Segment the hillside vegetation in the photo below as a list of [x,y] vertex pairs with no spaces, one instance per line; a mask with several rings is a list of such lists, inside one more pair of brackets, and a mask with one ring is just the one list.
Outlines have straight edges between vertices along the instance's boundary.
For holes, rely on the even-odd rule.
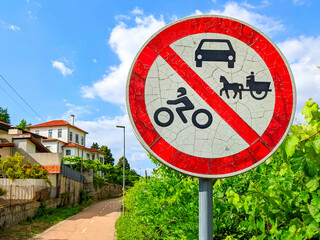
[[[291,127],[290,133],[275,154],[264,163],[249,172],[230,178],[214,180],[213,193],[213,226],[214,234],[213,239],[264,239],[320,239],[320,187],[319,183],[320,175],[320,115],[318,103],[309,100],[301,112],[305,117],[305,124],[296,124]],[[127,214],[119,218],[116,225],[117,231],[117,239],[198,239],[198,179],[184,176],[171,170],[152,159],[160,167],[148,181],[141,179],[127,193],[125,198]]]

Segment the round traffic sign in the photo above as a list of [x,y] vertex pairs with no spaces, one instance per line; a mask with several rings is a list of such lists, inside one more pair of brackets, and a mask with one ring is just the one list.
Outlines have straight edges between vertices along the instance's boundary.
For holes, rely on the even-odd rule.
[[265,161],[278,148],[288,132],[293,119],[295,108],[295,87],[291,71],[283,55],[274,43],[258,30],[244,22],[221,16],[201,15],[182,19],[166,26],[149,39],[140,50],[133,63],[128,77],[126,93],[128,115],[137,138],[147,151],[165,165],[187,175],[204,178],[220,178],[232,176],[249,170]]

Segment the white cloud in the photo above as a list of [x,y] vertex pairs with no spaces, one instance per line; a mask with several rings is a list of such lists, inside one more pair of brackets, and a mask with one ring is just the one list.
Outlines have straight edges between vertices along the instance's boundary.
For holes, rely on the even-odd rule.
[[109,67],[108,73],[102,76],[102,79],[90,86],[84,86],[82,89],[82,93],[83,97],[90,98],[99,97],[108,102],[120,104],[124,104],[125,100],[125,86],[128,73],[133,60],[139,49],[148,38],[166,24],[162,18],[157,19],[151,15],[148,16],[135,17],[135,27],[128,27],[125,23],[121,22],[112,30],[110,38],[108,42],[109,45],[119,58],[120,64],[116,66]]
[[304,0],[293,0],[293,4],[296,5],[300,6],[306,3],[305,2]]
[[52,67],[58,69],[63,76],[71,75],[73,72],[73,70],[67,67],[65,64],[69,64],[67,63],[71,62],[65,59],[58,59],[60,60],[51,61],[52,63]]
[[137,15],[142,15],[143,14],[143,10],[137,7],[135,7],[131,12],[132,14]]
[[320,70],[318,67],[320,64],[320,36],[316,37],[309,37],[301,36],[295,39],[290,39],[283,42],[277,44],[287,59],[291,67],[295,81],[296,85],[297,93],[297,113],[301,112],[303,106],[305,101],[308,101],[309,98],[313,98],[316,102],[320,103]]
[[92,114],[92,107],[88,106],[89,105],[84,105],[78,106],[74,104],[70,103],[66,100],[64,98],[63,102],[65,102],[65,104],[69,109],[62,115],[61,119],[63,119],[67,121],[70,121],[70,117],[72,114],[76,116],[78,118],[80,118],[86,115],[91,114]]
[[16,32],[21,30],[21,28],[17,26],[13,25],[9,25],[9,29]]
[[115,15],[115,20],[119,21],[124,20],[130,20],[130,16],[124,15],[117,15],[116,17]]
[[171,21],[175,21],[178,20],[178,16],[176,15],[172,15],[170,18]]
[[32,14],[32,11],[28,10],[30,11],[27,12],[31,20],[32,19],[33,20],[37,20],[37,17]]
[[0,20],[0,25],[1,25],[6,29],[11,30],[15,32],[20,31],[21,29],[21,28],[15,25],[7,23],[4,21]]
[[265,0],[263,1],[261,1],[261,3],[257,5],[254,5],[250,4],[246,1],[244,1],[241,5],[249,9],[253,9],[262,8],[267,6],[271,4],[269,1]]
[[97,63],[97,60],[95,59],[92,60],[94,61],[92,62]]
[[274,32],[278,31],[282,31],[284,28],[280,21],[275,20],[272,18],[249,11],[248,9],[239,5],[238,3],[234,2],[230,2],[225,5],[224,10],[220,11],[221,10],[211,10],[205,13],[198,10],[195,11],[195,14],[199,15],[202,14],[210,14],[223,15],[235,18],[241,20],[250,24],[265,33],[271,36]]
[[[83,86],[81,90],[83,98],[92,98],[99,97],[108,102],[120,104],[124,104],[125,100],[125,86],[128,73],[133,60],[139,49],[146,40],[159,29],[165,25],[163,18],[156,19],[152,14],[148,16],[136,16],[134,21],[135,25],[132,27],[128,27],[124,22],[120,22],[117,26],[113,28],[108,42],[113,51],[116,53],[120,61],[119,65],[109,67],[107,73],[103,75],[101,79],[89,86]],[[225,5],[224,11],[212,10],[206,13],[225,15],[235,17],[236,17],[253,25],[264,32],[269,33],[282,30],[283,26],[280,22],[259,14],[254,13],[241,6],[238,3],[232,2]],[[195,14],[203,14],[198,9]],[[130,16],[124,16],[129,20]],[[262,2],[266,4],[267,0]]]

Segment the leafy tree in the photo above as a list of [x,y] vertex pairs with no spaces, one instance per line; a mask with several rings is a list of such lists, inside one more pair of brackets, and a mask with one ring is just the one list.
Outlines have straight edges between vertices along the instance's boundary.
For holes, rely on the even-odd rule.
[[96,144],[94,141],[91,147],[91,148],[95,148],[95,149],[99,150],[99,145],[96,141]]
[[108,146],[102,145],[99,150],[107,154],[104,156],[104,160],[106,164],[111,164],[113,167],[114,163],[114,159],[112,155],[111,150],[107,147]]
[[19,122],[19,126],[18,124],[17,127],[24,130],[28,130],[27,127],[27,126],[31,126],[32,124],[31,123],[27,124],[26,120],[22,119],[20,123]]
[[0,107],[0,121],[10,124],[10,116],[7,110],[8,109],[4,109]]
[[[123,169],[123,155],[119,160],[119,161],[116,166],[117,167],[121,169]],[[130,170],[130,165],[125,157],[125,168],[126,170]]]

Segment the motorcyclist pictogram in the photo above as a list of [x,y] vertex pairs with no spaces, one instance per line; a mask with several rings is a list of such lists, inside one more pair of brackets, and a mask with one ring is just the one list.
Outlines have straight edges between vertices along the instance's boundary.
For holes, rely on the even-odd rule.
[[[178,92],[177,99],[173,100],[168,100],[167,103],[169,105],[175,105],[182,104],[185,106],[178,107],[177,106],[176,111],[183,122],[183,123],[187,123],[188,121],[183,112],[192,110],[195,108],[193,104],[187,96],[186,97],[187,92],[185,88],[184,87],[180,87],[177,91]],[[209,127],[212,123],[213,119],[211,114],[208,110],[204,109],[197,109],[192,115],[192,122],[197,128],[204,129]],[[162,107],[158,109],[157,109],[154,114],[154,119],[157,125],[164,127],[170,126],[173,123],[174,119],[174,115],[172,111],[168,108],[166,107]],[[208,120],[204,123],[199,123],[197,119],[197,116],[202,113],[206,115]],[[165,121],[161,121],[159,118],[160,113],[162,113],[165,112],[169,115],[169,119]]]

